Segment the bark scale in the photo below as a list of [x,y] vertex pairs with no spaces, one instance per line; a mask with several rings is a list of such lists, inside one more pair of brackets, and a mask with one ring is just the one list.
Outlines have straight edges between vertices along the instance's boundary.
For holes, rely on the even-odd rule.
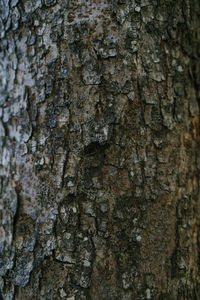
[[200,12],[199,1],[143,0],[139,1],[115,0],[62,1],[58,0],[1,0],[0,5],[0,77],[1,81],[0,92],[0,149],[1,153],[0,248],[0,291],[2,299],[66,299],[70,300],[89,299],[101,300],[164,299],[200,299],[199,256],[199,221],[200,206],[199,171],[200,167],[199,148],[199,95],[200,73],[199,67],[200,45]]

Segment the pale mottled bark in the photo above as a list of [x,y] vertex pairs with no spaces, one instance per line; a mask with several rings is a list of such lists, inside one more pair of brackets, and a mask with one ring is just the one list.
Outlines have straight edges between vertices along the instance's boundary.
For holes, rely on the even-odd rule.
[[199,152],[199,101],[200,9],[198,0],[167,1],[89,0],[64,1],[60,0],[0,0],[0,106],[1,121],[0,126],[1,175],[0,226],[0,287],[2,299],[84,299],[105,300],[124,299],[200,299],[199,268],[199,171],[200,167]]

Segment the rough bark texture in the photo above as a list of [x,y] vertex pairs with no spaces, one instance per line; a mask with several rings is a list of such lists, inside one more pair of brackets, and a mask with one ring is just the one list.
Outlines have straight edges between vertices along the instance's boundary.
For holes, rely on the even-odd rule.
[[200,198],[199,175],[200,168],[199,143],[199,95],[200,73],[199,69],[200,43],[200,9],[198,0],[111,0],[42,0],[0,0],[0,106],[0,127],[1,175],[0,226],[0,287],[2,299],[64,299],[73,300],[192,299],[200,299],[199,248]]

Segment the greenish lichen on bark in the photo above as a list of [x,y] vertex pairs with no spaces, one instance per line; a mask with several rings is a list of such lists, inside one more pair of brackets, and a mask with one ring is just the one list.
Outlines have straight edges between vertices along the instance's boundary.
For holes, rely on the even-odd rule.
[[58,1],[50,0],[2,0],[0,4],[0,118],[0,238],[0,296],[4,299],[65,299],[69,300],[90,299],[128,300],[137,299],[200,299],[199,251],[200,245],[199,232],[200,193],[199,186],[199,99],[200,71],[199,67],[200,45],[200,9],[198,1],[144,0],[138,1],[118,0]]

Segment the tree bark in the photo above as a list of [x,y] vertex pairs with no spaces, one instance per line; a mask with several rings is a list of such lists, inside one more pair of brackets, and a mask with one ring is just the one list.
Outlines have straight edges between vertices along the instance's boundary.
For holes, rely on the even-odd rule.
[[198,0],[131,0],[65,0],[0,0],[0,117],[0,149],[1,153],[0,180],[0,294],[2,299],[54,299],[81,300],[200,299],[199,247],[200,201],[199,175],[200,167],[199,143],[200,27],[200,5]]

